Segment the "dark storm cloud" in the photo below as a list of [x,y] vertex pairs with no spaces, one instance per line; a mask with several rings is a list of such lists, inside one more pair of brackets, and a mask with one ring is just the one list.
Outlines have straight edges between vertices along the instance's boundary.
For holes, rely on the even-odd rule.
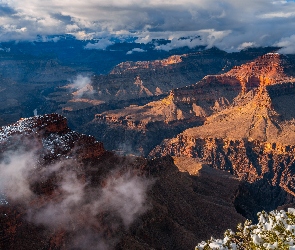
[[63,15],[59,13],[52,13],[51,16],[53,18],[59,20],[64,23],[67,24],[72,24],[73,22],[71,16],[67,15]]
[[[66,0],[62,1],[54,0],[45,1],[31,0],[18,1],[14,0],[3,0],[2,5],[5,11],[11,11],[11,14],[0,18],[0,24],[3,28],[1,39],[29,39],[37,34],[48,35],[69,33],[75,35],[78,39],[105,38],[116,36],[138,36],[140,41],[150,41],[154,38],[167,38],[173,40],[173,47],[181,46],[184,42],[178,38],[190,36],[193,41],[189,40],[185,41],[191,46],[198,44],[210,46],[216,46],[229,51],[237,50],[251,46],[266,46],[279,44],[287,47],[285,51],[295,52],[295,48],[292,44],[295,27],[295,1],[285,1],[253,0],[246,1],[226,0],[221,1],[205,0],[121,0],[72,1]],[[201,42],[197,37],[201,37]]]
[[16,11],[14,9],[7,6],[6,5],[2,5],[2,7],[0,4],[0,16],[6,16],[11,15],[16,13]]

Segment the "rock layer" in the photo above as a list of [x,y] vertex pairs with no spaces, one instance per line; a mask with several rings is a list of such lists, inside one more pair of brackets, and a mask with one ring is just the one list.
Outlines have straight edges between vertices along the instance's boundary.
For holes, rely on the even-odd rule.
[[[217,137],[242,138],[247,137],[255,139],[276,138],[280,130],[278,123],[279,116],[272,106],[269,91],[275,92],[275,88],[267,89],[278,85],[283,86],[294,81],[293,77],[284,72],[285,62],[283,57],[275,53],[268,53],[248,63],[235,67],[226,73],[219,75],[208,75],[196,84],[171,90],[168,96],[157,101],[151,102],[142,106],[132,105],[123,109],[108,111],[96,115],[93,121],[83,128],[85,132],[94,134],[96,129],[104,132],[96,137],[104,141],[103,133],[107,138],[106,147],[113,150],[120,148],[124,151],[120,144],[127,146],[130,152],[137,152],[144,155],[161,140],[175,136],[179,130],[202,125],[205,120],[205,126],[197,130],[193,128],[187,131],[197,137],[205,137],[209,135],[213,137],[220,131]],[[119,140],[111,139],[113,133]],[[240,126],[241,122],[245,126]],[[160,133],[155,133],[156,129]],[[133,140],[133,136],[138,139]]]
[[[201,83],[205,85],[204,81],[210,81],[217,79],[213,84],[220,85],[240,86],[240,92],[228,107],[207,117],[203,126],[187,129],[173,139],[165,140],[150,153],[151,157],[167,155],[184,156],[196,158],[215,168],[227,171],[246,181],[247,185],[246,192],[241,192],[239,196],[247,197],[252,201],[236,207],[242,214],[251,219],[255,218],[254,214],[248,214],[248,210],[257,211],[264,209],[271,210],[278,206],[293,201],[295,193],[293,181],[294,175],[294,161],[295,135],[293,113],[285,109],[290,108],[294,98],[293,84],[295,78],[284,73],[284,58],[277,54],[267,54],[248,64],[237,67],[225,74],[214,77],[205,78]],[[254,202],[259,205],[253,206]],[[285,108],[284,114],[281,112]],[[283,100],[280,104],[279,100]]]

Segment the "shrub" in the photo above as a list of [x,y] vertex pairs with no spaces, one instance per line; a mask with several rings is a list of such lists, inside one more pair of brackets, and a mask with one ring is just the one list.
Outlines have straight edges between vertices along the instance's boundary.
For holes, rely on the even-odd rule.
[[195,250],[259,250],[277,249],[282,250],[295,250],[295,209],[289,207],[288,212],[282,211],[273,211],[267,214],[264,210],[258,214],[259,223],[253,225],[251,221],[246,220],[244,224],[238,224],[236,233],[229,229],[224,234],[224,239],[216,239],[212,238],[206,242],[199,243],[195,248]]

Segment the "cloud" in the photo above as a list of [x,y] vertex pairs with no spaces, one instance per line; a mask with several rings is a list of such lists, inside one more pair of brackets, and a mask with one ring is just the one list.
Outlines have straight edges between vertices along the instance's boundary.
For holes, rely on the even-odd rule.
[[132,54],[135,52],[145,52],[147,51],[140,48],[135,48],[131,50],[126,53],[127,55]]
[[36,166],[34,161],[35,157],[35,151],[27,152],[22,152],[18,150],[15,152],[7,152],[4,157],[4,158],[0,164],[0,174],[1,178],[0,185],[0,193],[5,193],[10,199],[15,200],[20,200],[24,201],[32,197],[33,193],[30,188],[29,177],[32,171]]
[[[85,173],[80,170],[88,167],[81,165],[75,157],[71,159],[60,158],[56,163],[44,166],[39,163],[44,162],[40,158],[40,145],[33,140],[26,142],[25,147],[17,149],[13,152],[9,151],[1,155],[0,170],[0,205],[8,205],[14,202],[26,208],[26,220],[36,225],[41,225],[50,231],[63,230],[72,235],[72,241],[67,243],[68,248],[91,249],[112,249],[120,237],[118,232],[128,228],[137,218],[149,209],[147,193],[154,181],[141,176],[137,176],[131,169],[123,171],[119,166],[113,166],[113,170],[101,178],[102,185],[94,185],[84,177]],[[46,143],[42,146],[50,151]],[[110,234],[111,230],[118,233]],[[29,145],[32,150],[27,150]]]
[[81,89],[85,87],[89,84],[91,84],[91,80],[88,76],[84,76],[79,74],[80,75],[77,75],[75,79],[73,81],[71,85],[71,87],[77,89]]
[[[295,1],[287,1],[252,0],[246,1],[226,0],[217,2],[212,0],[175,0],[171,1],[149,0],[98,1],[64,1],[50,0],[46,1],[30,0],[19,1],[13,0],[2,0],[0,9],[4,14],[0,19],[1,26],[0,31],[0,41],[12,39],[20,40],[33,39],[36,34],[43,35],[56,35],[70,33],[81,39],[105,38],[96,43],[89,43],[85,48],[92,49],[104,49],[111,44],[109,38],[115,36],[134,36],[143,40],[158,37],[162,34],[165,38],[171,34],[176,34],[171,39],[171,46],[178,46],[177,44],[184,43],[186,47],[201,43],[208,47],[215,46],[228,51],[234,51],[242,48],[244,43],[250,43],[256,46],[270,46],[276,44],[282,39],[290,37],[295,34]],[[196,37],[201,35],[202,43],[196,39],[184,41],[177,41],[185,32],[189,34],[182,37]],[[160,49],[170,49],[168,46]],[[213,38],[211,33],[215,33]]]
[[288,18],[293,17],[295,16],[295,12],[272,12],[274,13],[269,13],[258,16],[261,18],[267,18],[265,19],[270,18],[268,19],[277,18]]
[[295,52],[295,35],[291,35],[293,36],[283,38],[278,42],[275,45],[279,47],[283,47],[277,52],[284,54],[294,54]]
[[174,34],[172,38],[171,35],[168,39],[172,42],[163,45],[163,44],[156,46],[156,49],[161,50],[170,51],[168,50],[176,49],[181,47],[185,47],[194,48],[198,46],[207,46],[205,47],[209,48],[213,47],[216,44],[221,41],[232,32],[230,31],[225,31],[205,30],[201,30],[197,32],[198,35],[191,37],[185,37],[187,38],[180,37],[175,34]]
[[[109,229],[116,231],[122,228],[128,228],[136,219],[150,208],[147,204],[147,191],[153,182],[142,177],[135,176],[127,172],[119,175],[116,171],[109,175],[105,181],[106,185],[101,188],[89,188],[85,182],[78,178],[78,173],[67,169],[58,174],[63,178],[58,184],[60,194],[58,199],[49,201],[40,208],[29,207],[27,220],[37,225],[42,225],[54,230],[61,228],[70,232],[75,232],[79,229],[79,234],[74,237],[74,242],[70,243],[75,248],[80,247],[83,249],[107,249],[112,248],[119,238],[118,234],[107,238],[102,235]],[[103,222],[98,219],[103,214],[109,214],[110,218]],[[107,226],[102,224],[107,222]],[[92,229],[99,228],[98,231]]]
[[128,227],[138,216],[142,214],[147,210],[148,206],[146,206],[146,189],[153,182],[147,180],[141,178],[143,177],[133,176],[129,173],[126,174],[118,178],[114,178],[114,176],[110,176],[107,181],[107,185],[103,188],[101,196],[98,202],[96,202],[96,206],[103,207],[109,211],[113,211],[119,215],[122,219],[125,226]]
[[253,42],[246,42],[242,43],[240,46],[239,44],[238,50],[243,50],[247,48],[254,47],[256,47],[256,44]]
[[97,42],[95,43],[88,43],[85,47],[85,49],[91,49],[104,50],[109,46],[115,43],[107,39],[102,39]]
[[84,95],[92,96],[95,92],[92,85],[92,81],[90,77],[88,76],[84,76],[79,74],[76,77],[72,82],[72,83],[67,86],[66,86],[74,97],[76,98],[80,98]]

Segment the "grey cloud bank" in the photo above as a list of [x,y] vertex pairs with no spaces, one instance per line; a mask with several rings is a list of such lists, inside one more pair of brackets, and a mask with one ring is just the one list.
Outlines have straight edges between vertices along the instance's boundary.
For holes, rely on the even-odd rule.
[[[167,46],[162,46],[157,49],[168,50],[175,47],[204,45],[210,47],[215,46],[228,51],[234,51],[253,46],[271,46],[275,45],[282,46],[281,53],[295,53],[295,47],[292,42],[295,34],[295,1],[284,1],[254,0],[245,1],[227,0],[222,1],[204,0],[181,0],[168,1],[150,0],[146,1],[142,0],[104,1],[100,0],[92,1],[63,1],[51,0],[47,1],[31,0],[18,1],[14,0],[1,0],[0,5],[0,41],[33,39],[38,35],[49,35],[72,34],[79,39],[104,38],[98,42],[87,44],[86,49],[104,49],[113,42],[105,40],[115,36],[131,36],[138,37],[141,42],[148,41],[154,38],[164,38],[173,41]],[[188,39],[179,39],[183,37]]]

